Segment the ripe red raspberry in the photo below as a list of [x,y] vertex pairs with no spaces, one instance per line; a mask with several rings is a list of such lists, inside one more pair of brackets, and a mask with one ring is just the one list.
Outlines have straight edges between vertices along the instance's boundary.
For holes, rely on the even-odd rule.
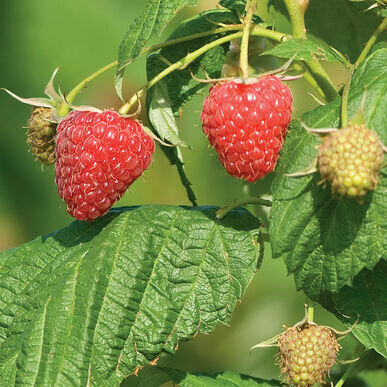
[[56,147],[56,162],[55,173],[59,196],[66,201],[68,213],[79,220],[91,221],[106,213],[111,206],[123,195],[125,191],[142,173],[150,164],[155,147],[153,139],[145,133],[140,123],[132,119],[123,117],[114,111],[106,111],[102,113],[87,111],[73,111],[63,120],[59,124],[57,128]]
[[292,112],[292,96],[289,88],[285,85],[276,76],[264,76],[250,83],[243,83],[232,81],[217,84],[210,89],[209,95],[205,99],[201,116],[204,131],[217,152],[220,161],[230,175],[253,182],[271,172],[275,166],[286,135]]

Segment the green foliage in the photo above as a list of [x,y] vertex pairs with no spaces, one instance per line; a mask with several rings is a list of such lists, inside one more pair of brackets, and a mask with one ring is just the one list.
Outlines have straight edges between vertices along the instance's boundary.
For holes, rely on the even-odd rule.
[[[297,289],[303,289],[312,299],[320,300],[330,294],[335,301],[337,296],[344,309],[347,300],[352,306],[356,298],[365,297],[364,308],[359,304],[357,309],[340,313],[354,317],[354,313],[360,313],[361,322],[355,332],[366,330],[367,334],[358,334],[358,338],[368,347],[376,347],[376,342],[382,334],[386,335],[381,322],[387,309],[376,311],[370,311],[372,318],[365,311],[374,292],[368,289],[366,280],[359,280],[358,276],[373,276],[365,269],[372,270],[381,259],[386,259],[385,252],[387,248],[386,178],[382,173],[376,192],[367,194],[363,204],[350,199],[332,197],[329,188],[317,184],[322,178],[318,175],[293,178],[284,174],[304,170],[316,156],[318,139],[304,130],[298,121],[293,121],[284,147],[273,185],[273,206],[270,216],[270,235],[274,257],[283,257],[289,272],[294,274]],[[349,102],[350,117],[359,107],[366,92],[364,111],[367,126],[377,132],[381,141],[386,142],[385,113],[376,107],[386,105],[387,97],[385,93],[387,49],[379,49],[371,54],[355,74],[350,91]],[[301,118],[309,127],[337,127],[341,101],[337,100],[306,114]],[[346,286],[344,296],[339,293]],[[330,309],[335,309],[336,302],[334,302]],[[351,285],[359,287],[354,289]]]
[[190,373],[177,370],[164,368],[162,370],[168,374],[172,381],[182,387],[232,387],[236,386],[247,387],[261,387],[282,386],[281,382],[274,380],[266,380],[228,371],[215,374],[216,375],[209,375],[194,373]]
[[271,49],[265,51],[262,55],[271,55],[276,56],[282,58],[290,58],[295,55],[294,59],[299,60],[311,60],[316,59],[321,61],[332,62],[336,62],[341,60],[340,57],[329,48],[328,48],[323,45],[315,43],[309,40],[297,39],[291,39],[280,44]]
[[50,235],[37,239],[16,249],[1,253],[0,260],[4,266],[1,271],[0,371],[3,379],[31,385],[36,384],[116,385],[124,377],[159,357],[161,352],[175,353],[179,340],[192,338],[198,331],[210,333],[217,325],[227,323],[237,300],[241,297],[256,270],[259,248],[257,241],[260,225],[257,219],[244,210],[235,211],[222,221],[215,221],[215,207],[188,208],[168,206],[145,206],[126,209],[116,209],[94,223],[74,222],[68,227]]
[[[357,59],[366,42],[372,34],[380,18],[372,12],[362,12],[366,7],[361,3],[350,2],[347,0],[326,0],[322,1],[311,1],[305,15],[305,22],[308,33],[322,40],[327,44],[337,49],[345,55],[353,62]],[[273,2],[276,9],[287,15],[287,12],[282,0],[274,0]]]
[[122,98],[122,79],[125,68],[130,62],[140,55],[141,51],[149,39],[160,34],[168,23],[176,14],[179,10],[185,6],[196,6],[199,0],[148,0],[141,15],[136,18],[127,31],[120,45],[118,55],[118,68],[115,81],[117,93]]

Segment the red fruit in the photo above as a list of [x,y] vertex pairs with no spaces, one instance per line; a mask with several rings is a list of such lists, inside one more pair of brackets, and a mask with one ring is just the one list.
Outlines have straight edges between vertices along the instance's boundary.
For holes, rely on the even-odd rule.
[[114,111],[106,111],[102,113],[87,111],[73,111],[64,119],[60,122],[57,128],[56,145],[56,162],[55,173],[59,196],[66,201],[68,213],[79,220],[90,221],[105,214],[114,203],[121,198],[125,191],[142,173],[150,164],[155,147],[153,139],[145,133],[140,123],[132,119],[123,117]]
[[217,152],[220,161],[230,175],[253,182],[271,172],[275,166],[286,135],[291,118],[292,106],[292,96],[289,88],[274,76],[264,76],[251,83],[243,83],[232,81],[217,84],[211,88],[209,94],[204,101],[203,110],[201,114],[203,129],[211,144]]

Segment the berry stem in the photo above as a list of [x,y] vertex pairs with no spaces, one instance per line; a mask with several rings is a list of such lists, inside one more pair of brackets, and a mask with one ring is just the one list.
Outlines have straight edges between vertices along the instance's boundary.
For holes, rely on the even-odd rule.
[[307,321],[309,322],[313,322],[314,316],[314,307],[312,306],[308,306],[307,313]]
[[380,25],[377,28],[373,34],[370,38],[354,64],[351,67],[348,73],[342,96],[341,113],[341,126],[344,128],[348,126],[348,101],[349,91],[353,75],[355,71],[366,57],[382,31],[383,32],[387,27],[387,18],[384,18]]
[[[288,11],[292,27],[293,37],[296,38],[306,39],[306,32],[304,16],[309,4],[309,0],[283,0]],[[326,97],[327,101],[331,101],[338,97],[338,92],[328,74],[322,66],[316,59],[311,61],[304,61],[305,65]]]
[[353,374],[354,370],[358,367],[358,364],[356,363],[352,363],[347,369],[341,378],[336,384],[335,387],[342,387],[349,377],[350,378]]
[[252,24],[252,18],[255,11],[256,10],[257,0],[248,0],[246,6],[246,14],[244,18],[244,26],[240,52],[240,74],[243,80],[246,80],[249,76],[248,53],[248,49],[250,33],[251,28]]
[[[166,47],[206,36],[213,35],[230,31],[234,31],[242,30],[245,26],[242,24],[238,24],[234,25],[228,25],[228,26],[201,32],[170,40],[150,46],[145,48],[141,51],[140,55],[147,53],[156,51],[161,48]],[[71,104],[75,98],[80,91],[90,82],[107,71],[118,65],[118,61],[116,60],[112,62],[99,69],[77,84],[69,93],[65,99]],[[61,116],[65,116],[68,112],[70,108],[65,102],[60,107],[58,111]]]
[[[146,90],[153,86],[162,79],[171,73],[176,70],[183,70],[193,61],[206,52],[215,47],[235,39],[243,37],[243,32],[240,31],[215,40],[188,54],[183,58],[166,68],[137,91],[118,111],[122,114],[127,114],[130,110],[144,94]],[[264,28],[255,25],[251,32],[251,36],[260,36],[280,42],[289,39],[289,35]]]
[[262,205],[267,207],[271,207],[272,206],[272,202],[268,200],[263,199],[259,198],[251,197],[250,198],[246,198],[235,200],[232,203],[217,210],[216,215],[217,219],[222,219],[232,210],[240,206],[246,205],[249,204],[255,204]]

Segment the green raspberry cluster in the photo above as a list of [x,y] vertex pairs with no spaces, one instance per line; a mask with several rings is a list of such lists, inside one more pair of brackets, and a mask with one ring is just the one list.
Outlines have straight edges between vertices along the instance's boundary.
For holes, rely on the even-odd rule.
[[317,325],[308,323],[302,326],[294,327],[289,328],[278,340],[281,358],[280,362],[281,372],[286,375],[287,381],[290,385],[304,387],[311,386],[316,383],[322,383],[329,370],[335,363],[339,345],[333,332],[327,327]]
[[383,147],[375,132],[368,129],[363,125],[350,125],[350,126],[332,133],[325,137],[319,149],[318,156],[319,169],[322,177],[331,184],[332,192],[345,196],[356,198],[362,198],[368,191],[376,189],[379,174],[383,160]]
[[57,124],[51,121],[51,113],[52,109],[44,107],[38,107],[33,110],[30,118],[28,126],[27,142],[30,146],[33,154],[44,164],[49,165],[55,163],[55,137]]

